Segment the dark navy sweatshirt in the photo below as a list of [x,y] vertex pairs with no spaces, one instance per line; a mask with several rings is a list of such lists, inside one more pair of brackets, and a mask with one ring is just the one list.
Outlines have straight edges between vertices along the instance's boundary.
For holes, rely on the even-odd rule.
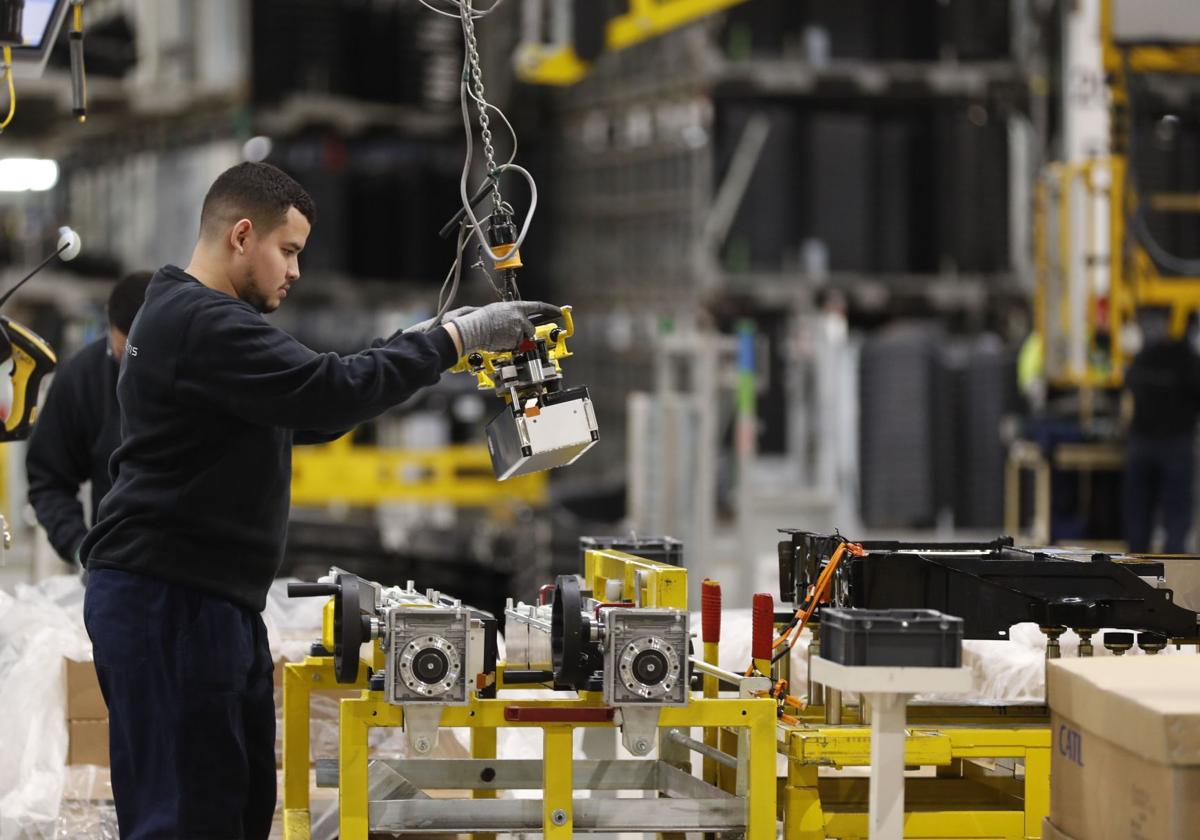
[[1132,437],[1155,440],[1193,439],[1200,414],[1200,358],[1188,342],[1180,339],[1150,343],[1136,355],[1125,375],[1126,386],[1134,396],[1134,411],[1130,431]]
[[[116,393],[118,362],[110,355],[108,336],[89,343],[57,370],[33,428],[27,451],[26,464],[29,486],[28,496],[39,522],[46,530],[52,546],[64,561],[72,563],[88,529],[86,522],[97,522],[97,506],[110,487],[109,460],[120,441],[120,421]],[[84,508],[79,499],[81,485],[91,480],[91,506],[85,523]]]
[[254,610],[263,610],[269,586],[282,562],[289,508],[292,444],[328,441],[410,397],[419,388],[433,384],[455,361],[455,347],[446,330],[394,335],[353,356],[314,352],[269,323],[249,304],[209,288],[176,266],[166,266],[154,275],[132,327],[117,386],[123,440],[109,463],[114,485],[99,506],[98,521],[82,543],[81,555],[89,570],[120,569],[200,589]]

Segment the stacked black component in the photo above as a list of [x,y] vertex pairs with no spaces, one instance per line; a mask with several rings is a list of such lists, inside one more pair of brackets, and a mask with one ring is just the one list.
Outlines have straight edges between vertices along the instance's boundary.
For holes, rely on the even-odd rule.
[[1017,408],[1015,351],[990,334],[970,339],[949,338],[936,326],[917,323],[897,325],[874,335],[864,342],[860,360],[860,479],[863,522],[871,527],[929,527],[946,511],[960,528],[994,528],[1002,524],[1005,450],[1001,435],[1002,419]]
[[860,428],[861,502],[864,522],[873,527],[896,527],[933,524],[938,506],[934,456],[945,447],[946,439],[937,435],[935,421],[946,416],[936,411],[936,332],[920,326],[906,326],[885,331],[867,341],[862,348],[860,375]]
[[863,101],[852,111],[839,99],[805,99],[786,103],[731,96],[723,98],[717,116],[718,171],[724,172],[751,116],[765,113],[772,127],[730,234],[725,260],[734,268],[773,272],[807,262],[806,242],[819,242],[829,271],[934,275],[948,266],[965,273],[1000,273],[1008,269],[1008,138],[1004,121],[979,104],[960,101]]
[[456,106],[462,50],[460,25],[453,19],[432,14],[417,3],[381,2],[374,0],[256,0],[252,5],[253,98],[256,105],[275,104],[298,92],[443,111]]
[[[987,543],[915,543],[880,541],[862,541],[863,554],[844,553],[832,591],[831,606],[867,609],[928,609],[963,617],[963,638],[986,639],[1006,638],[1011,625],[1033,621],[1042,626],[1091,631],[1101,628],[1118,628],[1159,634],[1172,639],[1195,639],[1200,633],[1196,612],[1174,604],[1172,590],[1153,587],[1144,580],[1162,577],[1165,565],[1158,559],[1061,550],[1015,548],[1010,537]],[[787,529],[779,546],[781,595],[800,604],[843,538]]]

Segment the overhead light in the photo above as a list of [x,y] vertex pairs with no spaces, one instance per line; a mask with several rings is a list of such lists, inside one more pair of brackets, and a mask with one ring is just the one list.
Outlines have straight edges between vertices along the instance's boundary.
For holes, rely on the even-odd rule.
[[59,171],[56,161],[47,159],[19,158],[2,158],[0,162],[0,192],[45,191],[54,187],[58,180]]

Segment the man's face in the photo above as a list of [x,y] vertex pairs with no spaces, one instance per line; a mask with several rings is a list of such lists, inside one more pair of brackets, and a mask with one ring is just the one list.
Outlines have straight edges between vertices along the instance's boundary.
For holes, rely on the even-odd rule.
[[235,252],[235,263],[239,271],[234,285],[239,297],[264,314],[275,311],[286,297],[291,286],[300,276],[298,256],[305,246],[312,225],[295,207],[289,207],[284,222],[264,234],[251,229],[244,240],[242,250]]

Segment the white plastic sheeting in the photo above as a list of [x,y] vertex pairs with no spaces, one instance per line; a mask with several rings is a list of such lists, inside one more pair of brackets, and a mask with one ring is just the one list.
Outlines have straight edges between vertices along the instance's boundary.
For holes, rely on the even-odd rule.
[[90,649],[82,622],[82,588],[75,577],[54,577],[36,586],[18,585],[13,596],[0,591],[0,742],[3,746],[3,757],[0,761],[0,839],[54,837],[64,788],[68,739],[65,711],[64,658],[90,659]]
[[[1034,623],[1022,623],[1010,628],[1010,640],[965,640],[963,644],[963,664],[974,672],[971,692],[961,695],[918,695],[914,701],[954,701],[1006,703],[1042,702],[1044,698],[1046,637]],[[724,610],[719,665],[730,670],[741,672],[750,664],[751,632],[751,610]],[[808,629],[792,651],[790,693],[799,696],[807,690],[807,649],[812,636]],[[1068,658],[1078,654],[1078,636],[1068,630],[1060,639],[1061,655]],[[1112,655],[1102,646],[1103,630],[1093,636],[1094,654],[1099,657]],[[1179,652],[1170,646],[1159,655],[1195,655],[1196,649],[1190,646]],[[694,613],[691,620],[693,629],[700,626],[700,614]],[[1136,647],[1125,655],[1145,655]]]

